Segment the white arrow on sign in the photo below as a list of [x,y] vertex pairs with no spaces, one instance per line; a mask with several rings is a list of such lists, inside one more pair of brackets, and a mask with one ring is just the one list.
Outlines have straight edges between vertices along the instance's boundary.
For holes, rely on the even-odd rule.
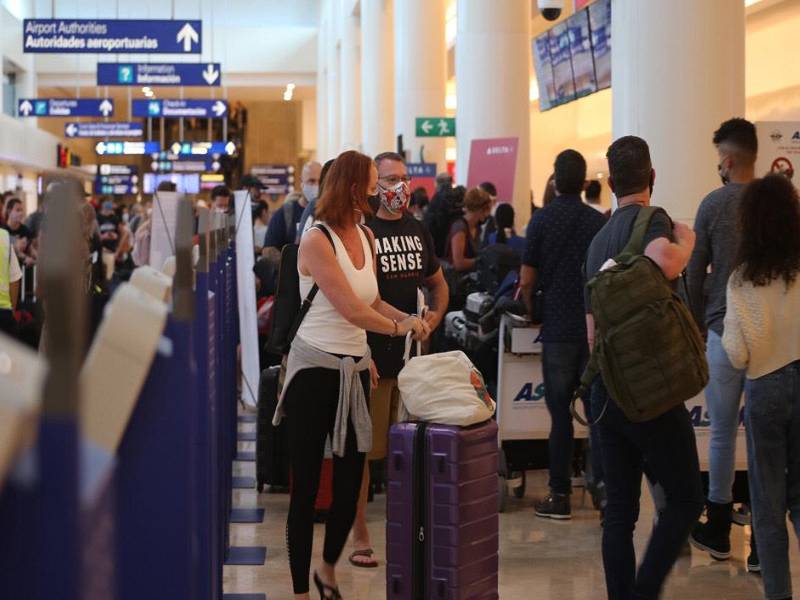
[[186,23],[180,30],[177,35],[176,41],[179,43],[183,42],[183,48],[184,52],[190,52],[192,49],[192,42],[199,43],[199,36],[196,30],[192,27],[190,23]]
[[178,155],[176,154],[180,154],[181,149],[181,145],[179,142],[175,142],[171,147],[172,153]]
[[213,85],[219,76],[219,72],[215,69],[213,64],[208,64],[206,68],[202,73],[204,79],[208,85]]
[[101,141],[96,144],[96,150],[97,154],[101,155],[105,154],[106,150],[106,145],[105,143]]
[[24,100],[20,105],[19,109],[21,113],[25,116],[29,116],[33,108],[32,104],[27,100]]
[[104,117],[108,117],[113,111],[113,105],[108,99],[104,99],[99,106],[100,111]]
[[425,120],[421,126],[421,128],[425,134],[431,133],[430,132],[433,127],[433,125],[427,120]]
[[69,123],[65,128],[66,135],[69,137],[73,137],[77,134],[78,129],[74,123]]
[[215,113],[217,117],[221,116],[225,113],[226,109],[226,105],[222,102],[218,100],[212,107],[213,112]]
[[236,148],[235,144],[231,141],[230,141],[225,145],[225,149],[228,155],[232,155],[236,152]]

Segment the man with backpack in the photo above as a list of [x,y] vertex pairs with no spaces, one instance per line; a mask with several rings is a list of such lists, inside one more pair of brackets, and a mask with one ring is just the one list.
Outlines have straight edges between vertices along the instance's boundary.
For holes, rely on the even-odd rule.
[[[726,288],[736,257],[737,244],[738,209],[743,190],[754,178],[758,141],[755,126],[745,119],[735,118],[724,122],[714,134],[713,141],[719,156],[718,170],[723,185],[706,196],[698,210],[694,229],[698,238],[687,270],[691,308],[699,327],[707,333],[707,355],[710,372],[709,384],[704,391],[710,420],[709,479],[706,523],[698,523],[689,539],[693,545],[707,552],[716,560],[726,560],[731,556],[730,536],[733,500],[732,490],[735,476],[735,454],[741,402],[746,370],[733,368],[722,345],[723,323],[726,311]],[[748,571],[758,570],[758,559],[755,551],[747,558]]]
[[[380,204],[375,216],[366,221],[375,238],[378,287],[381,298],[398,309],[410,314],[417,313],[418,288],[425,287],[430,293],[430,309],[423,317],[433,331],[438,326],[445,314],[448,302],[448,288],[433,249],[433,241],[422,223],[406,212],[410,198],[409,179],[404,159],[398,153],[386,152],[374,157],[378,171],[378,195]],[[398,374],[403,365],[405,338],[368,333],[368,341],[379,376],[379,382],[370,399],[370,411],[373,429],[373,444],[367,459],[374,461],[386,459],[389,429],[396,420],[399,403]],[[366,509],[370,477],[368,465],[366,463],[353,531],[354,550],[349,559],[352,565],[365,568],[377,567],[366,523]]]
[[[648,208],[655,179],[647,143],[634,135],[617,139],[608,149],[609,186],[618,198],[618,208],[590,245],[586,261],[586,318],[589,346],[594,351],[577,395],[583,395],[594,378],[591,407],[600,441],[607,497],[602,546],[608,598],[656,598],[703,507],[703,497],[694,431],[684,401],[700,391],[709,377],[700,336],[688,310],[674,292],[674,284],[688,263],[695,241],[694,233],[684,223],[673,224],[664,210]],[[665,491],[666,503],[659,515],[638,572],[632,536],[638,516],[643,471]],[[602,378],[593,377],[600,370]]]
[[[589,244],[604,224],[602,216],[582,202],[581,193],[584,187],[587,167],[584,157],[576,150],[564,150],[555,159],[555,182],[557,197],[549,204],[534,214],[527,235],[527,245],[520,275],[520,285],[532,320],[541,324],[540,339],[543,345],[542,366],[546,403],[552,422],[548,445],[550,494],[535,506],[535,513],[538,517],[565,520],[572,518],[570,503],[574,432],[569,405],[589,356],[586,344],[586,326],[583,307],[583,264]],[[595,460],[595,484],[602,480],[599,460]]]

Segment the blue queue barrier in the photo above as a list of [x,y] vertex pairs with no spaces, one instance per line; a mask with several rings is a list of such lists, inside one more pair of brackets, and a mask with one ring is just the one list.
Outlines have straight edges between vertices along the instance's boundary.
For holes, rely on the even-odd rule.
[[197,459],[195,444],[196,415],[195,388],[197,372],[192,350],[192,322],[177,319],[172,313],[168,318],[161,344],[119,447],[116,475],[116,562],[119,600],[197,598],[197,504],[194,495],[196,470],[191,467]]

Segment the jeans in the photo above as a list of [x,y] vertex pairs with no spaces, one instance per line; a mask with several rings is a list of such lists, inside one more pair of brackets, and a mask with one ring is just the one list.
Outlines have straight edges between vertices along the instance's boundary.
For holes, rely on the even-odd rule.
[[745,418],[747,437],[749,478],[754,530],[761,564],[765,595],[768,600],[787,598],[792,595],[786,515],[788,510],[796,534],[800,539],[800,361],[796,361],[772,373],[746,382]]
[[[602,551],[609,600],[656,599],[694,524],[702,513],[703,495],[695,437],[688,412],[682,404],[651,421],[639,423],[629,421],[608,394],[599,377],[595,382],[592,397],[592,410],[599,415],[607,402],[606,413],[597,425],[601,445],[607,497],[603,532]],[[638,519],[642,475],[646,467],[649,477],[663,489],[666,503],[660,512],[637,573],[633,539],[633,532]]]
[[[549,487],[554,494],[571,494],[571,470],[573,455],[574,435],[573,418],[570,412],[571,401],[589,358],[589,350],[586,342],[544,342],[543,347],[542,364],[545,400],[551,419],[551,428],[548,445],[549,469]],[[590,432],[592,448],[592,466],[594,483],[598,483],[603,480],[602,462],[600,457],[599,444],[596,437],[596,427],[592,427]],[[590,403],[584,399],[584,408],[586,416],[591,419]]]
[[709,479],[709,501],[719,504],[727,504],[733,501],[732,490],[735,474],[735,460],[736,440],[739,422],[739,411],[745,379],[745,371],[736,369],[731,364],[721,342],[721,336],[709,330],[707,344],[707,356],[710,374],[709,382],[705,389],[705,395],[710,424]]

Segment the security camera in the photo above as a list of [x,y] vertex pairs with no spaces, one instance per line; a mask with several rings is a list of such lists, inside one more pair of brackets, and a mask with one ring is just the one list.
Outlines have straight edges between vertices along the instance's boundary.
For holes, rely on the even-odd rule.
[[560,17],[564,6],[565,0],[537,0],[539,10],[542,16],[549,21],[555,21]]

